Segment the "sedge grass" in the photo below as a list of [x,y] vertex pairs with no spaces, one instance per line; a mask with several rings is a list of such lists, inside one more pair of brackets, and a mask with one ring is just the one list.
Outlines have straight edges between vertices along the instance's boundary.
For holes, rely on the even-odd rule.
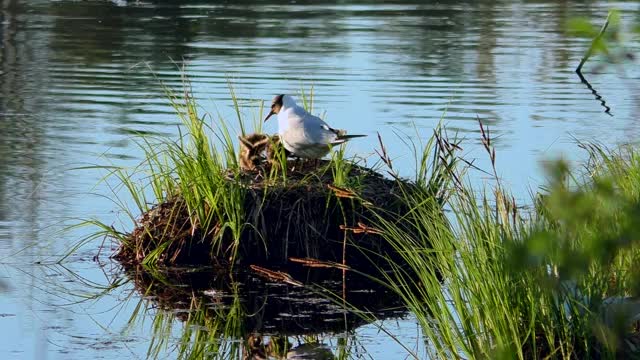
[[580,144],[590,155],[586,174],[572,171],[561,161],[550,169],[550,183],[533,199],[536,205],[533,211],[523,214],[498,178],[495,163],[495,153],[486,128],[481,128],[485,147],[492,161],[497,185],[490,191],[473,189],[455,167],[443,167],[442,178],[455,188],[445,200],[453,215],[446,219],[432,197],[413,192],[402,200],[412,205],[408,215],[410,222],[397,222],[380,215],[374,223],[402,257],[401,261],[392,263],[393,271],[382,272],[382,280],[403,299],[420,323],[431,358],[482,359],[486,358],[523,359],[556,358],[561,359],[636,357],[637,338],[633,323],[640,318],[640,305],[634,299],[639,289],[637,262],[640,255],[637,244],[640,234],[636,219],[640,214],[640,164],[638,150],[628,146],[613,152],[594,145]]
[[[122,189],[134,208],[129,207],[124,201],[118,201],[121,209],[133,223],[137,222],[135,214],[145,214],[150,211],[149,204],[160,204],[179,197],[189,215],[186,223],[180,224],[184,231],[193,231],[197,228],[210,232],[212,243],[209,251],[213,253],[224,251],[231,261],[235,258],[240,235],[247,225],[244,219],[244,202],[245,190],[235,182],[228,180],[238,176],[239,168],[232,129],[221,117],[209,125],[207,121],[208,115],[201,115],[188,83],[185,81],[183,95],[166,88],[166,93],[182,124],[177,140],[139,135],[136,141],[144,156],[144,161],[134,169],[105,167],[109,174],[104,179],[115,177],[119,185],[112,189],[112,198],[120,199]],[[153,265],[168,258],[175,258],[183,248],[189,248],[189,244],[174,245],[172,229],[178,220],[169,216],[164,230],[149,236],[152,244],[138,244],[115,228],[95,220],[85,221],[82,225],[94,225],[101,229],[82,243],[107,234],[114,238],[138,260],[147,265]],[[246,125],[234,90],[230,84],[230,91],[240,132],[244,134]],[[222,238],[231,238],[231,246],[222,248]]]

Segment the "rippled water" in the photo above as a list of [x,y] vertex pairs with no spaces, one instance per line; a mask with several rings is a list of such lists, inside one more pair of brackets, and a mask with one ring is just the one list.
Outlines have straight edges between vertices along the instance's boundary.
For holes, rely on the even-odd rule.
[[[82,234],[59,234],[58,229],[78,218],[97,217],[107,222],[117,222],[114,203],[89,193],[105,193],[104,185],[93,188],[103,174],[92,169],[72,170],[96,164],[132,165],[142,157],[131,138],[136,132],[177,135],[177,123],[159,81],[170,86],[181,86],[179,66],[183,66],[205,111],[233,117],[227,82],[232,81],[250,116],[251,99],[269,100],[276,93],[294,93],[314,85],[317,112],[325,111],[330,123],[370,137],[353,143],[350,152],[372,154],[376,132],[382,133],[402,172],[410,176],[412,160],[403,141],[428,137],[441,119],[464,139],[466,155],[484,167],[488,161],[479,144],[477,116],[490,126],[495,137],[499,172],[521,200],[544,179],[538,161],[561,156],[579,160],[581,156],[572,138],[610,143],[637,142],[640,136],[640,74],[636,63],[604,67],[595,75],[598,59],[588,62],[585,70],[591,83],[611,107],[611,117],[573,72],[590,41],[566,35],[565,24],[570,17],[586,16],[599,25],[610,7],[619,8],[628,24],[640,19],[638,2],[510,1],[397,1],[385,5],[367,1],[319,2],[238,1],[215,5],[193,0],[171,5],[158,1],[29,1],[7,0],[0,2],[0,317],[0,353],[20,358],[84,358],[145,357],[150,338],[150,321],[127,325],[138,299],[130,283],[97,299],[89,298],[119,269],[102,254],[102,265],[92,261],[100,242],[91,243],[65,262],[65,268],[46,264],[67,250]],[[358,329],[356,339],[374,358],[399,358],[404,350],[370,324]],[[404,319],[390,327],[411,345],[419,335],[412,319]],[[627,46],[637,53],[640,47],[639,39],[629,34]],[[275,131],[274,122],[266,130]]]

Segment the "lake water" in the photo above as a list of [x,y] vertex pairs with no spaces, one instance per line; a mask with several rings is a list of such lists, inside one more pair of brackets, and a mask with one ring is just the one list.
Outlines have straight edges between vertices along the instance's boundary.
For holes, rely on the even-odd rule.
[[[142,157],[131,136],[138,132],[176,137],[178,122],[159,83],[179,88],[183,66],[203,110],[232,119],[234,115],[227,82],[232,82],[248,116],[255,115],[253,99],[269,101],[275,93],[295,93],[314,86],[316,113],[325,112],[330,124],[370,136],[352,143],[350,153],[371,154],[377,143],[375,132],[380,132],[403,175],[411,176],[412,160],[405,142],[427,138],[442,119],[451,133],[462,137],[465,156],[484,168],[489,164],[480,144],[477,116],[491,127],[497,150],[497,170],[521,201],[545,179],[539,161],[563,156],[576,161],[583,157],[574,140],[597,141],[610,145],[640,140],[640,73],[636,62],[604,66],[597,56],[584,67],[589,80],[611,109],[612,117],[573,72],[590,41],[566,35],[566,20],[576,16],[587,17],[600,26],[610,8],[620,9],[626,25],[640,22],[639,2],[517,1],[395,1],[386,5],[371,1],[317,2],[237,1],[213,5],[205,1],[187,0],[170,5],[160,1],[31,1],[5,0],[0,2],[0,300],[0,357],[29,359],[144,358],[153,343],[158,311],[152,300],[142,302],[134,280],[99,295],[111,281],[124,281],[121,268],[104,253],[98,254],[102,239],[89,243],[60,265],[52,264],[89,230],[59,232],[66,225],[92,217],[117,225],[122,214],[115,212],[116,204],[98,194],[109,194],[104,184],[96,186],[103,172],[84,168],[96,164],[135,165]],[[343,335],[320,336],[332,352],[347,341],[354,357],[404,358],[406,350],[378,329],[379,321]],[[381,322],[388,330],[420,354],[419,330],[409,315]],[[175,346],[182,334],[180,318],[172,318],[166,346],[160,348],[160,357],[176,357]],[[640,50],[638,35],[626,34],[625,44],[632,53]],[[275,132],[275,122],[269,122],[265,130]],[[147,311],[135,311],[140,303]]]

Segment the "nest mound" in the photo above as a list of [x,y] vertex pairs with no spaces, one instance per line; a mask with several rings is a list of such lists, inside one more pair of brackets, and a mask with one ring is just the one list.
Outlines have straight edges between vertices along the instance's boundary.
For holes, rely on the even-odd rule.
[[223,224],[215,224],[207,229],[201,228],[190,212],[184,199],[179,194],[162,203],[158,204],[139,218],[133,231],[118,252],[117,257],[128,262],[141,262],[150,254],[159,252],[158,261],[167,264],[224,264],[229,262],[250,264],[279,265],[287,264],[289,258],[310,258],[356,266],[371,262],[371,256],[363,255],[370,252],[384,256],[394,252],[376,230],[368,226],[373,218],[373,209],[383,209],[389,217],[406,213],[406,205],[397,195],[402,185],[408,190],[413,186],[407,182],[389,179],[374,171],[354,164],[349,164],[346,178],[356,182],[357,191],[334,186],[334,176],[328,161],[308,162],[301,165],[290,159],[286,177],[268,177],[269,169],[265,166],[243,171],[235,175],[229,173],[228,180],[244,189],[244,225],[239,241],[233,240],[229,230],[225,232]]

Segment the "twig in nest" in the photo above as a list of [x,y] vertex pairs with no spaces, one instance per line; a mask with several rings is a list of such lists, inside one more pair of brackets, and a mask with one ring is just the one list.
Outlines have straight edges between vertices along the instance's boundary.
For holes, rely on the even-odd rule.
[[340,229],[344,231],[351,231],[355,234],[365,233],[366,234],[373,234],[380,235],[384,232],[380,230],[366,225],[361,222],[357,222],[358,227],[348,227],[344,225],[340,225]]
[[354,198],[356,197],[356,193],[350,189],[342,188],[332,185],[328,184],[327,187],[333,191],[337,197],[346,198]]
[[270,280],[285,283],[296,286],[302,286],[304,284],[294,279],[288,274],[281,271],[275,271],[271,270],[255,265],[250,265],[250,268],[260,276],[264,277]]
[[328,261],[324,261],[316,259],[310,258],[301,258],[289,257],[289,261],[302,264],[304,266],[318,268],[334,268],[342,270],[351,270],[348,266],[334,262]]

